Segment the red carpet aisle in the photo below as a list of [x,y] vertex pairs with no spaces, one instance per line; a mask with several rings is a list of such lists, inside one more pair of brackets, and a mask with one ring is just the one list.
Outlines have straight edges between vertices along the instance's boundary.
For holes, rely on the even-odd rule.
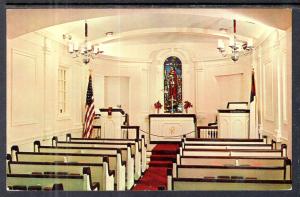
[[150,159],[149,167],[146,171],[143,177],[141,178],[133,189],[134,190],[158,190],[158,186],[163,186],[166,190],[167,186],[167,170],[168,168],[172,168],[172,162],[176,160],[176,156],[178,148],[179,150],[179,145],[177,144],[158,144],[153,148],[152,153]]

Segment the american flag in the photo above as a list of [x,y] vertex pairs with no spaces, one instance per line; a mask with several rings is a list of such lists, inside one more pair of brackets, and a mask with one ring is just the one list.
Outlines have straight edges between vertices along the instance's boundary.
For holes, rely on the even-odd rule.
[[90,138],[92,133],[93,127],[93,122],[95,114],[94,103],[93,93],[92,82],[92,78],[90,74],[89,79],[87,91],[86,100],[86,110],[84,127],[83,134],[83,138]]

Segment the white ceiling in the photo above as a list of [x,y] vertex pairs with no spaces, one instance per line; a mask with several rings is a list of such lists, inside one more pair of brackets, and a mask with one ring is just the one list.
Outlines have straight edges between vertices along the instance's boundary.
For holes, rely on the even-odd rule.
[[[150,13],[134,14],[135,13],[127,15],[120,15],[97,18],[87,20],[89,27],[89,40],[97,40],[105,37],[105,33],[112,31],[116,35],[118,35],[126,32],[128,33],[134,31],[150,29],[158,29],[177,28],[179,32],[183,32],[188,33],[190,29],[197,29],[202,30],[202,34],[204,34],[206,29],[211,31],[205,34],[208,35],[218,33],[220,28],[224,28],[228,29],[228,34],[233,33],[233,24],[232,20],[207,16],[197,16],[186,14],[166,14],[162,13],[154,14]],[[56,37],[60,37],[64,34],[70,33],[75,40],[82,40],[84,37],[84,20],[78,21],[53,26],[43,30],[50,33]],[[237,20],[237,34],[246,37],[259,38],[268,27],[264,25],[241,20]],[[135,36],[139,36],[144,33],[139,31]],[[159,42],[162,40],[158,39],[153,42]],[[121,40],[118,36],[118,42]],[[154,31],[150,33],[156,33]],[[193,41],[192,37],[190,41]]]
[[[255,44],[255,40],[260,38],[264,33],[274,28],[285,30],[291,26],[291,11],[287,9],[199,9],[193,8],[189,9],[185,8],[167,9],[133,9],[12,9],[7,11],[7,38],[14,38],[33,31],[37,31],[50,36],[60,42],[67,43],[62,38],[63,33],[72,35],[72,40],[80,42],[84,40],[84,21],[87,20],[89,27],[89,39],[90,41],[126,47],[133,45],[143,45],[171,43],[209,43],[215,46],[217,38],[227,37],[231,35],[233,31],[233,19],[237,19],[237,35],[242,39],[253,38]],[[111,31],[115,34],[111,37],[106,37],[105,33]],[[227,33],[218,31],[222,28],[228,29]]]
[[[168,9],[139,9],[134,9],[11,9],[7,10],[7,34],[8,38],[13,38],[21,35],[27,33],[45,28],[61,24],[61,28],[66,27],[74,26],[74,30],[81,27],[78,21],[88,19],[91,27],[94,25],[106,31],[112,30],[116,32],[140,28],[149,28],[165,26],[192,27],[217,28],[224,26],[231,27],[233,17],[238,20],[238,32],[241,34],[247,34],[247,32],[252,25],[246,22],[251,22],[257,25],[261,24],[272,27],[282,29],[288,29],[291,25],[291,13],[290,9],[209,9],[198,9],[194,8],[188,9],[184,8]],[[69,22],[75,22],[70,24],[65,24]],[[101,36],[101,32],[99,32],[98,36]],[[251,31],[257,31],[252,29]]]

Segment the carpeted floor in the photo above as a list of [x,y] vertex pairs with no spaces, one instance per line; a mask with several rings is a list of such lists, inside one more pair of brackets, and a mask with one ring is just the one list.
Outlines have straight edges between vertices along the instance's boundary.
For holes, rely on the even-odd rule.
[[139,190],[158,190],[159,188],[160,187],[167,188],[167,170],[168,168],[172,168],[172,162],[177,160],[176,159],[176,155],[179,148],[179,144],[158,144],[153,148],[152,153],[150,158],[149,167],[146,171],[143,177],[140,179],[132,190],[138,191]]

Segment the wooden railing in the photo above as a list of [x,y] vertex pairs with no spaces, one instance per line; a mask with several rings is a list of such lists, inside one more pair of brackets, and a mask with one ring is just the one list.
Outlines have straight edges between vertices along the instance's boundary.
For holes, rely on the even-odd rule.
[[197,126],[197,137],[200,138],[212,138],[210,139],[218,138],[218,126]]
[[127,126],[123,125],[121,126],[122,134],[123,139],[139,139],[139,135],[140,127],[138,126]]

